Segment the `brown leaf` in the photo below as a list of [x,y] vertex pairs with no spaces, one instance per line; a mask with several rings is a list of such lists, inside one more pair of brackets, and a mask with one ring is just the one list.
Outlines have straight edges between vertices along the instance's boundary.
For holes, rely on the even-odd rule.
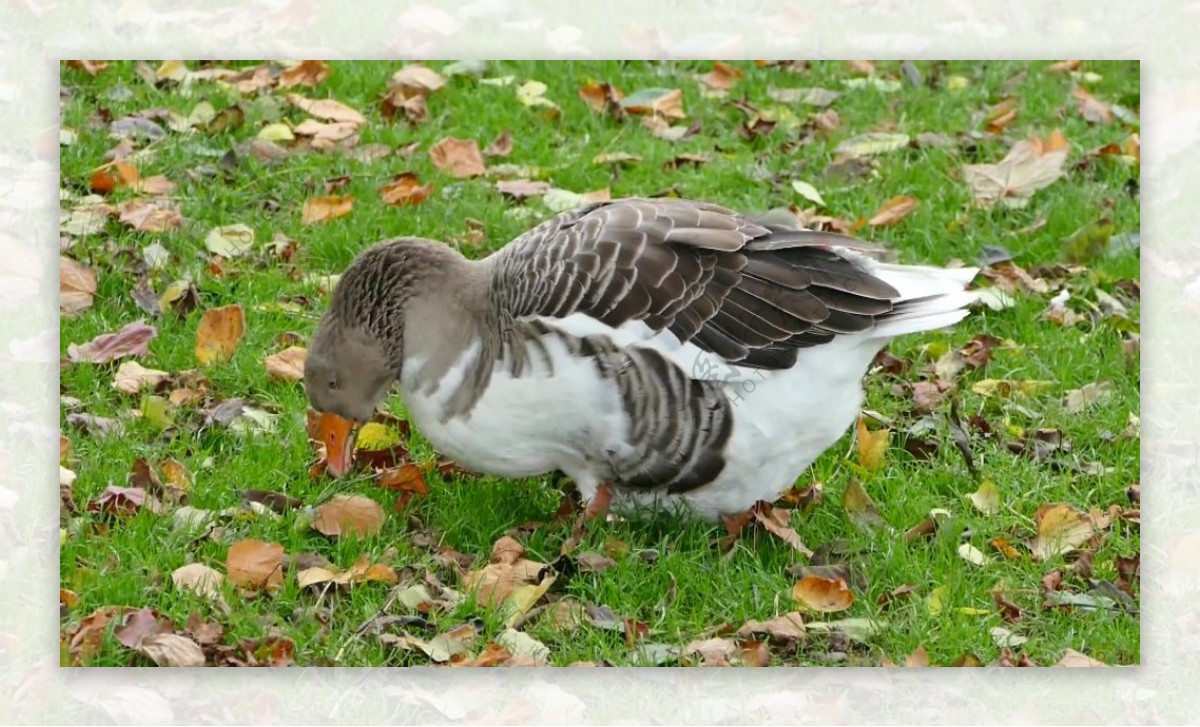
[[852,478],[847,485],[843,497],[843,506],[848,516],[855,525],[861,529],[869,530],[879,527],[886,527],[886,523],[862,485],[856,478]]
[[854,601],[853,592],[843,578],[827,578],[813,574],[802,577],[792,588],[792,599],[811,610],[822,612],[838,612],[850,608]]
[[97,286],[96,274],[92,269],[83,265],[68,257],[60,255],[60,315],[64,317],[71,317],[83,312],[92,306]]
[[315,510],[312,527],[323,534],[332,537],[338,537],[344,535],[353,535],[361,538],[378,533],[382,528],[385,517],[384,509],[374,500],[363,496],[353,495],[336,495],[327,502],[319,506]]
[[511,130],[506,129],[482,152],[486,156],[506,157],[511,154],[513,147],[513,140]]
[[331,99],[310,99],[293,93],[287,95],[286,99],[288,103],[301,109],[316,118],[341,123],[348,123],[358,125],[366,124],[366,120],[361,113],[341,102]]
[[277,543],[270,543],[251,539],[236,542],[231,545],[227,554],[225,565],[229,581],[235,585],[252,590],[264,589],[273,590],[281,586],[283,582],[283,573],[284,547]]
[[314,87],[318,85],[331,75],[332,69],[322,60],[302,60],[301,61],[283,70],[278,77],[278,88],[287,88],[298,85],[303,85]]
[[1107,667],[1109,665],[1072,649],[1068,648],[1061,659],[1052,666],[1059,667]]
[[919,588],[913,584],[903,584],[888,592],[881,594],[877,600],[877,604],[881,609],[887,607],[894,602],[911,597]]
[[99,653],[111,622],[125,613],[126,607],[106,606],[98,609],[83,619],[71,635],[68,648],[76,664],[85,663]]
[[912,384],[911,389],[915,410],[919,413],[931,413],[939,406],[953,386],[951,382],[939,379],[935,381],[919,381]]
[[497,540],[492,549],[491,562],[482,569],[467,573],[463,579],[463,584],[466,589],[474,592],[481,603],[492,605],[497,605],[505,601],[520,588],[537,583],[538,576],[547,565],[524,558],[525,551],[523,546],[513,538],[505,536]]
[[1045,68],[1046,72],[1053,74],[1064,74],[1080,70],[1082,61],[1078,60],[1065,60],[1053,63]]
[[352,122],[323,123],[312,119],[307,119],[292,129],[296,136],[311,137],[311,147],[320,150],[326,150],[334,148],[341,144],[348,144],[359,130],[359,125]]
[[422,496],[428,494],[429,489],[424,477],[424,469],[414,463],[406,463],[398,467],[385,470],[379,474],[378,484],[385,489],[399,492],[401,493],[395,505],[397,509],[403,508],[413,496]]
[[739,644],[739,652],[738,656],[742,665],[748,667],[765,667],[769,665],[771,655],[766,643],[762,641],[744,641]]
[[107,62],[103,60],[65,60],[64,62],[69,68],[81,70],[93,76],[107,69]]
[[699,77],[700,81],[710,88],[720,91],[726,91],[734,85],[743,75],[742,71],[721,61],[714,61],[712,71]]
[[798,534],[790,525],[789,520],[791,511],[781,508],[772,508],[769,503],[759,502],[752,509],[755,520],[769,532],[809,558],[812,556],[812,551],[806,547]]
[[655,115],[670,119],[682,119],[686,117],[682,107],[683,95],[682,90],[678,89],[652,88],[639,91],[626,97],[619,102],[625,112],[635,115]]
[[245,334],[246,328],[244,309],[239,305],[235,304],[206,310],[197,329],[195,349],[195,356],[200,364],[204,365],[229,359],[233,354]]
[[169,195],[176,189],[177,185],[173,182],[163,175],[156,175],[146,178],[142,178],[131,185],[134,191],[157,196]]
[[986,130],[992,134],[999,134],[1018,117],[1018,100],[1014,97],[1009,97],[990,107],[984,118]]
[[771,642],[786,648],[790,648],[806,639],[803,615],[798,612],[791,612],[766,621],[749,620],[737,631],[737,635],[742,638],[748,638],[758,635],[765,635],[769,637]]
[[69,344],[67,350],[69,361],[76,362],[103,363],[127,356],[135,356],[148,354],[148,344],[157,334],[157,329],[139,320],[125,326],[117,332],[102,334],[84,344]]
[[162,232],[181,228],[183,219],[179,211],[173,207],[173,204],[162,200],[129,200],[118,205],[120,222],[127,225],[136,230],[144,232]]
[[199,563],[191,563],[176,569],[171,575],[172,583],[176,589],[190,591],[204,598],[216,600],[221,597],[221,587],[224,577],[221,573],[206,565]]
[[389,86],[402,89],[406,94],[412,96],[417,95],[426,96],[442,88],[446,82],[444,78],[434,70],[419,64],[407,64],[392,75],[389,81]]
[[304,373],[304,367],[307,355],[307,349],[300,346],[291,346],[275,354],[269,355],[263,358],[263,363],[268,373],[273,379],[287,381],[298,381],[303,379]]
[[354,198],[350,196],[331,195],[314,197],[307,199],[304,204],[301,217],[302,223],[306,225],[326,222],[350,214],[354,203]]
[[905,667],[929,667],[930,663],[928,654],[923,644],[917,646],[917,649],[905,659]]
[[459,139],[451,137],[445,137],[430,148],[429,152],[433,165],[440,170],[445,171],[457,178],[467,178],[486,174],[486,167],[476,141],[472,139]]
[[610,84],[589,82],[579,89],[579,97],[593,110],[619,117],[623,112],[620,103],[624,95],[614,86]]
[[205,658],[204,653],[200,646],[189,637],[173,633],[159,633],[147,636],[139,640],[136,650],[150,658],[157,665],[161,667],[200,667],[205,665]]
[[907,216],[917,208],[918,201],[911,196],[901,195],[888,200],[882,206],[866,223],[870,226],[882,226],[893,225]]
[[994,603],[1000,611],[1002,616],[1006,622],[1015,623],[1021,619],[1022,613],[1021,609],[1009,599],[1000,587],[996,587],[991,592]]
[[1035,514],[1034,520],[1038,535],[1028,544],[1036,560],[1046,560],[1078,548],[1096,533],[1098,529],[1107,525],[1107,520],[1103,520],[1103,525],[1099,524],[1096,517],[1065,503],[1043,505]]
[[1072,90],[1072,94],[1076,100],[1080,113],[1084,119],[1091,123],[1102,124],[1111,122],[1113,117],[1111,107],[1106,103],[1100,101],[1083,88],[1077,86]]
[[380,194],[384,203],[397,206],[414,205],[426,201],[433,189],[432,181],[421,186],[418,176],[411,172],[405,172],[394,177],[392,181],[380,188]]
[[1068,151],[1065,138],[1057,131],[1045,142],[1035,138],[1017,142],[1000,163],[965,165],[964,177],[971,189],[975,201],[985,208],[1003,200],[1017,206],[1038,190],[1048,186],[1064,175],[1063,167]]
[[169,621],[161,620],[156,612],[150,609],[143,608],[129,611],[124,615],[122,625],[114,630],[114,635],[120,643],[130,648],[136,648],[140,641],[152,635],[170,631],[174,628]]
[[683,651],[683,655],[698,655],[701,659],[701,665],[708,667],[727,667],[732,665],[730,661],[738,652],[738,646],[735,640],[718,637],[693,641],[686,646]]

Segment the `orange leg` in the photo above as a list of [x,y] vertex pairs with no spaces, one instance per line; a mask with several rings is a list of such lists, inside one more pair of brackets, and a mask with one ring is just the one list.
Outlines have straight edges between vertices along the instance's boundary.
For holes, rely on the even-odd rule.
[[597,488],[596,492],[584,511],[584,519],[590,519],[598,516],[602,519],[606,516],[613,497],[611,486],[606,483],[601,483]]

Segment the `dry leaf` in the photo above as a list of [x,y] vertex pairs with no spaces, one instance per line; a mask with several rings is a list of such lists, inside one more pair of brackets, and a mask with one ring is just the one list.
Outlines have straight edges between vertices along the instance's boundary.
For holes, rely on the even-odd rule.
[[859,416],[856,425],[856,444],[860,466],[867,470],[875,470],[883,466],[885,459],[885,454],[890,440],[891,430],[887,429],[873,431],[867,430],[865,417]]
[[229,581],[238,586],[251,589],[264,589],[273,590],[283,584],[283,573],[284,547],[277,543],[268,543],[257,540],[243,540],[234,543],[230,546],[226,559],[226,570]]
[[224,258],[234,258],[250,252],[253,248],[255,237],[253,230],[244,223],[215,227],[208,232],[205,238],[205,246],[211,252]]
[[507,157],[512,152],[513,146],[513,139],[511,130],[506,129],[482,152],[486,156],[490,156]]
[[365,124],[366,120],[358,111],[338,101],[331,99],[322,99],[316,100],[303,97],[297,94],[288,94],[286,98],[287,102],[303,110],[316,118],[329,121],[359,125]]
[[1101,526],[1093,516],[1065,503],[1043,505],[1035,514],[1034,518],[1037,534],[1029,546],[1035,559],[1043,561],[1074,550],[1091,538]]
[[169,372],[145,368],[135,361],[126,361],[119,366],[115,375],[113,385],[119,392],[129,395],[139,394],[143,389],[153,389],[160,383],[170,376]]
[[293,381],[302,380],[304,375],[304,366],[307,355],[307,349],[300,346],[291,346],[278,353],[264,357],[263,363],[269,375],[276,380]]
[[119,187],[126,186],[131,186],[137,183],[140,177],[137,168],[127,161],[115,161],[96,170],[89,180],[90,190],[102,194],[107,194]]
[[620,106],[625,112],[636,115],[655,115],[671,119],[682,119],[686,117],[682,107],[683,94],[680,89],[652,88],[639,91],[619,101]]
[[312,527],[323,534],[332,537],[338,537],[344,535],[353,535],[361,538],[378,533],[382,528],[385,517],[384,509],[375,501],[367,497],[355,495],[337,495],[315,509]]
[[136,650],[153,660],[155,664],[161,667],[201,667],[205,665],[205,658],[202,648],[193,640],[183,635],[172,633],[161,633],[148,635],[137,642]]
[[239,305],[236,304],[207,310],[204,314],[197,329],[195,355],[200,364],[205,365],[230,358],[244,336],[246,328],[244,309]]
[[736,81],[743,77],[742,71],[723,62],[719,61],[714,61],[712,71],[699,77],[700,81],[710,88],[720,91],[726,91],[734,85]]
[[1072,94],[1076,100],[1080,113],[1084,119],[1091,123],[1108,123],[1112,121],[1113,115],[1112,109],[1107,103],[1101,102],[1081,87],[1076,87],[1072,90]]
[[1107,667],[1108,665],[1101,661],[1092,658],[1080,652],[1068,648],[1061,659],[1053,666],[1058,667]]
[[359,125],[352,122],[323,123],[312,119],[307,119],[292,129],[295,135],[311,137],[312,148],[324,150],[333,148],[340,142],[346,142],[358,132]]
[[813,574],[802,577],[792,588],[792,598],[806,608],[820,612],[838,612],[848,609],[854,602],[853,592],[843,578],[827,578]]
[[972,565],[981,566],[988,564],[990,560],[984,553],[968,543],[963,543],[958,546],[957,551],[958,555]]
[[871,226],[885,226],[895,224],[907,216],[916,209],[918,201],[911,196],[901,195],[892,198],[885,202],[882,206],[866,223]]
[[1113,383],[1106,380],[1085,385],[1079,389],[1075,389],[1068,392],[1063,402],[1064,408],[1068,413],[1076,413],[1111,397],[1114,391]]
[[994,105],[990,108],[984,118],[986,130],[992,134],[999,134],[1018,117],[1018,100],[1013,97],[1009,97]]
[[202,597],[215,600],[221,599],[221,584],[224,579],[223,575],[209,566],[198,563],[192,563],[183,566],[173,571],[171,577],[173,585],[178,589],[191,591]]
[[446,82],[444,78],[434,70],[419,64],[409,64],[394,73],[389,82],[389,86],[402,89],[406,95],[412,96],[416,95],[425,96],[442,88]]
[[991,479],[982,481],[976,492],[969,494],[968,498],[972,503],[976,509],[986,515],[993,515],[999,512],[1001,504],[999,490]]
[[502,603],[522,587],[538,583],[538,576],[547,564],[525,559],[525,548],[513,538],[504,535],[494,544],[489,564],[481,569],[467,573],[463,579],[463,584],[466,589],[474,592],[481,603],[495,605]]
[[701,657],[702,666],[711,667],[726,667],[731,666],[731,660],[739,651],[737,643],[731,639],[721,638],[710,638],[691,642],[683,650],[683,655],[690,655],[695,654]]
[[590,82],[579,89],[579,97],[593,110],[617,115],[622,112],[620,102],[624,95],[613,85],[606,83],[601,84]]
[[458,139],[451,137],[445,137],[429,149],[430,156],[434,166],[440,170],[448,172],[456,178],[467,178],[486,174],[486,167],[476,141],[472,139]]
[[354,198],[350,196],[329,195],[310,198],[304,202],[301,219],[303,224],[323,223],[349,214],[353,208]]
[[78,315],[92,306],[97,286],[96,276],[93,270],[68,257],[60,255],[60,315],[67,317]]
[[127,356],[144,355],[148,353],[148,344],[157,334],[157,329],[139,320],[125,326],[117,332],[102,334],[84,344],[69,344],[67,350],[68,358],[73,362],[103,363]]
[[283,88],[299,85],[304,85],[315,87],[331,75],[332,69],[322,60],[303,60],[281,71],[278,80],[278,87]]
[[151,200],[129,200],[119,205],[119,221],[139,231],[148,232],[161,232],[181,228],[183,219],[179,211],[170,206],[168,202]]
[[812,557],[813,551],[807,548],[798,534],[790,525],[789,521],[790,511],[782,508],[774,508],[766,503],[760,503],[751,509],[755,518],[766,530],[808,557]]
[[542,195],[552,188],[548,182],[519,179],[517,180],[503,180],[496,182],[496,188],[503,194],[519,199]]
[[971,189],[975,201],[985,207],[1002,200],[1010,206],[1020,206],[1038,190],[1048,186],[1063,176],[1063,167],[1069,148],[1064,137],[1057,131],[1046,141],[1028,139],[1017,142],[1000,163],[994,164],[965,165],[964,177]]
[[843,157],[857,157],[878,155],[893,152],[908,146],[910,139],[908,134],[879,132],[869,132],[845,140],[837,145],[835,149],[836,154]]
[[798,612],[791,612],[766,621],[749,620],[737,631],[738,637],[745,638],[762,634],[768,636],[772,642],[778,645],[789,648],[805,640],[805,631],[803,615]]
[[392,181],[380,188],[380,195],[385,204],[399,206],[418,204],[427,200],[433,189],[432,181],[421,186],[418,176],[411,172],[405,172],[394,177]]

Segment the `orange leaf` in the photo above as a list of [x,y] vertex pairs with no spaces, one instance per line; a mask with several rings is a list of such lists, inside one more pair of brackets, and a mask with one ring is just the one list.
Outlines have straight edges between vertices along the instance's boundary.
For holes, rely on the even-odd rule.
[[342,535],[351,535],[363,537],[375,534],[381,530],[385,517],[384,509],[375,501],[367,497],[355,495],[336,495],[331,500],[316,508],[312,525],[315,530],[331,537],[338,537]]
[[738,69],[720,61],[714,61],[712,70],[708,73],[700,77],[701,82],[713,89],[722,91],[727,90],[734,85],[738,79],[743,77],[742,71]]
[[465,178],[483,175],[487,170],[476,141],[472,139],[459,139],[447,136],[431,147],[429,153],[434,166],[440,170],[448,172],[456,178]]
[[590,82],[579,89],[578,95],[593,110],[603,112],[613,109],[620,109],[619,103],[623,97],[622,93],[613,85],[606,83],[601,84]]
[[338,101],[331,99],[309,99],[296,94],[288,94],[286,98],[287,102],[305,111],[315,118],[336,122],[342,122],[361,125],[367,121],[360,112]]
[[428,198],[433,188],[433,182],[421,185],[416,174],[411,172],[405,172],[396,176],[393,181],[386,184],[379,190],[381,197],[386,204],[399,206],[419,204]]
[[378,481],[380,486],[386,489],[414,493],[423,495],[428,493],[428,486],[424,479],[424,469],[415,463],[405,463],[399,467],[387,470],[381,473]]
[[246,328],[244,310],[239,304],[206,310],[198,328],[195,349],[195,357],[203,365],[230,358],[244,336]]
[[355,199],[350,196],[331,195],[310,198],[306,201],[302,210],[302,224],[311,224],[324,222],[344,216],[350,213]]
[[279,88],[286,88],[297,85],[305,85],[314,87],[324,81],[332,73],[332,69],[322,60],[303,60],[298,63],[282,71],[279,77]]
[[844,579],[840,578],[826,578],[813,574],[802,577],[793,587],[792,596],[794,600],[811,610],[822,612],[836,612],[846,610],[853,604],[854,595]]
[[236,585],[248,588],[273,590],[283,583],[283,569],[284,547],[277,543],[268,543],[252,539],[235,542],[230,546],[226,559],[226,567],[228,580]]
[[139,172],[131,163],[124,161],[116,161],[97,170],[92,175],[89,183],[92,191],[103,194],[108,194],[118,187],[134,185],[139,181]]
[[865,418],[859,416],[856,425],[856,441],[859,460],[859,464],[865,469],[872,470],[880,468],[884,463],[885,453],[889,443],[891,431],[887,429],[873,431],[867,430]]
[[990,107],[984,119],[986,130],[992,134],[999,134],[1017,118],[1018,112],[1018,99],[1010,97]]
[[866,223],[871,226],[885,226],[894,224],[901,220],[915,210],[918,204],[917,200],[911,196],[901,195],[889,199]]

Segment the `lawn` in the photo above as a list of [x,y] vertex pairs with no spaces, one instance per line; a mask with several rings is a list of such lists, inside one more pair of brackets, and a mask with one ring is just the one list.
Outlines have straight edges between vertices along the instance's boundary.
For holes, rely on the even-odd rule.
[[[108,667],[165,663],[341,665],[418,665],[441,663],[874,665],[1056,662],[1086,657],[1109,664],[1138,664],[1139,305],[1138,66],[1137,62],[786,62],[674,62],[429,62],[396,92],[388,88],[402,62],[313,62],[280,75],[281,63],[63,65],[61,175],[63,219],[61,621],[63,663]],[[425,480],[427,494],[389,489],[367,468],[340,479],[309,472],[319,453],[307,435],[304,388],[263,359],[306,342],[327,302],[329,280],[373,242],[405,234],[444,240],[471,256],[485,255],[580,196],[685,196],[751,212],[790,206],[807,223],[888,245],[902,263],[989,265],[977,282],[988,300],[953,330],[898,338],[865,379],[868,437],[847,436],[801,477],[779,516],[815,553],[811,558],[759,527],[730,542],[722,528],[670,516],[590,523],[571,544],[572,522],[554,519],[563,484],[552,478],[511,481],[454,472],[413,432],[388,419],[377,430],[392,465]],[[495,543],[507,534],[520,543],[538,567],[514,583],[521,606],[491,603],[469,586],[505,568],[483,572]],[[973,165],[994,164],[1031,136],[1044,186],[1011,176],[1006,198],[989,204]],[[94,363],[70,348],[142,319],[157,330],[142,352]],[[336,495],[377,501],[363,534],[325,535],[313,526]],[[240,305],[245,327],[207,364],[196,358],[206,310]],[[260,589],[229,568],[249,547],[271,576]],[[822,612],[792,598],[801,581],[829,596]],[[177,574],[191,563],[222,576],[212,588]],[[306,569],[321,563],[332,577],[357,563],[378,568],[343,574],[341,586]],[[130,362],[164,373],[114,382]],[[806,627],[750,626],[796,612]],[[476,141],[483,155],[439,143],[447,137]],[[339,101],[344,107],[313,106],[289,95]],[[627,98],[604,97],[607,82]]]

